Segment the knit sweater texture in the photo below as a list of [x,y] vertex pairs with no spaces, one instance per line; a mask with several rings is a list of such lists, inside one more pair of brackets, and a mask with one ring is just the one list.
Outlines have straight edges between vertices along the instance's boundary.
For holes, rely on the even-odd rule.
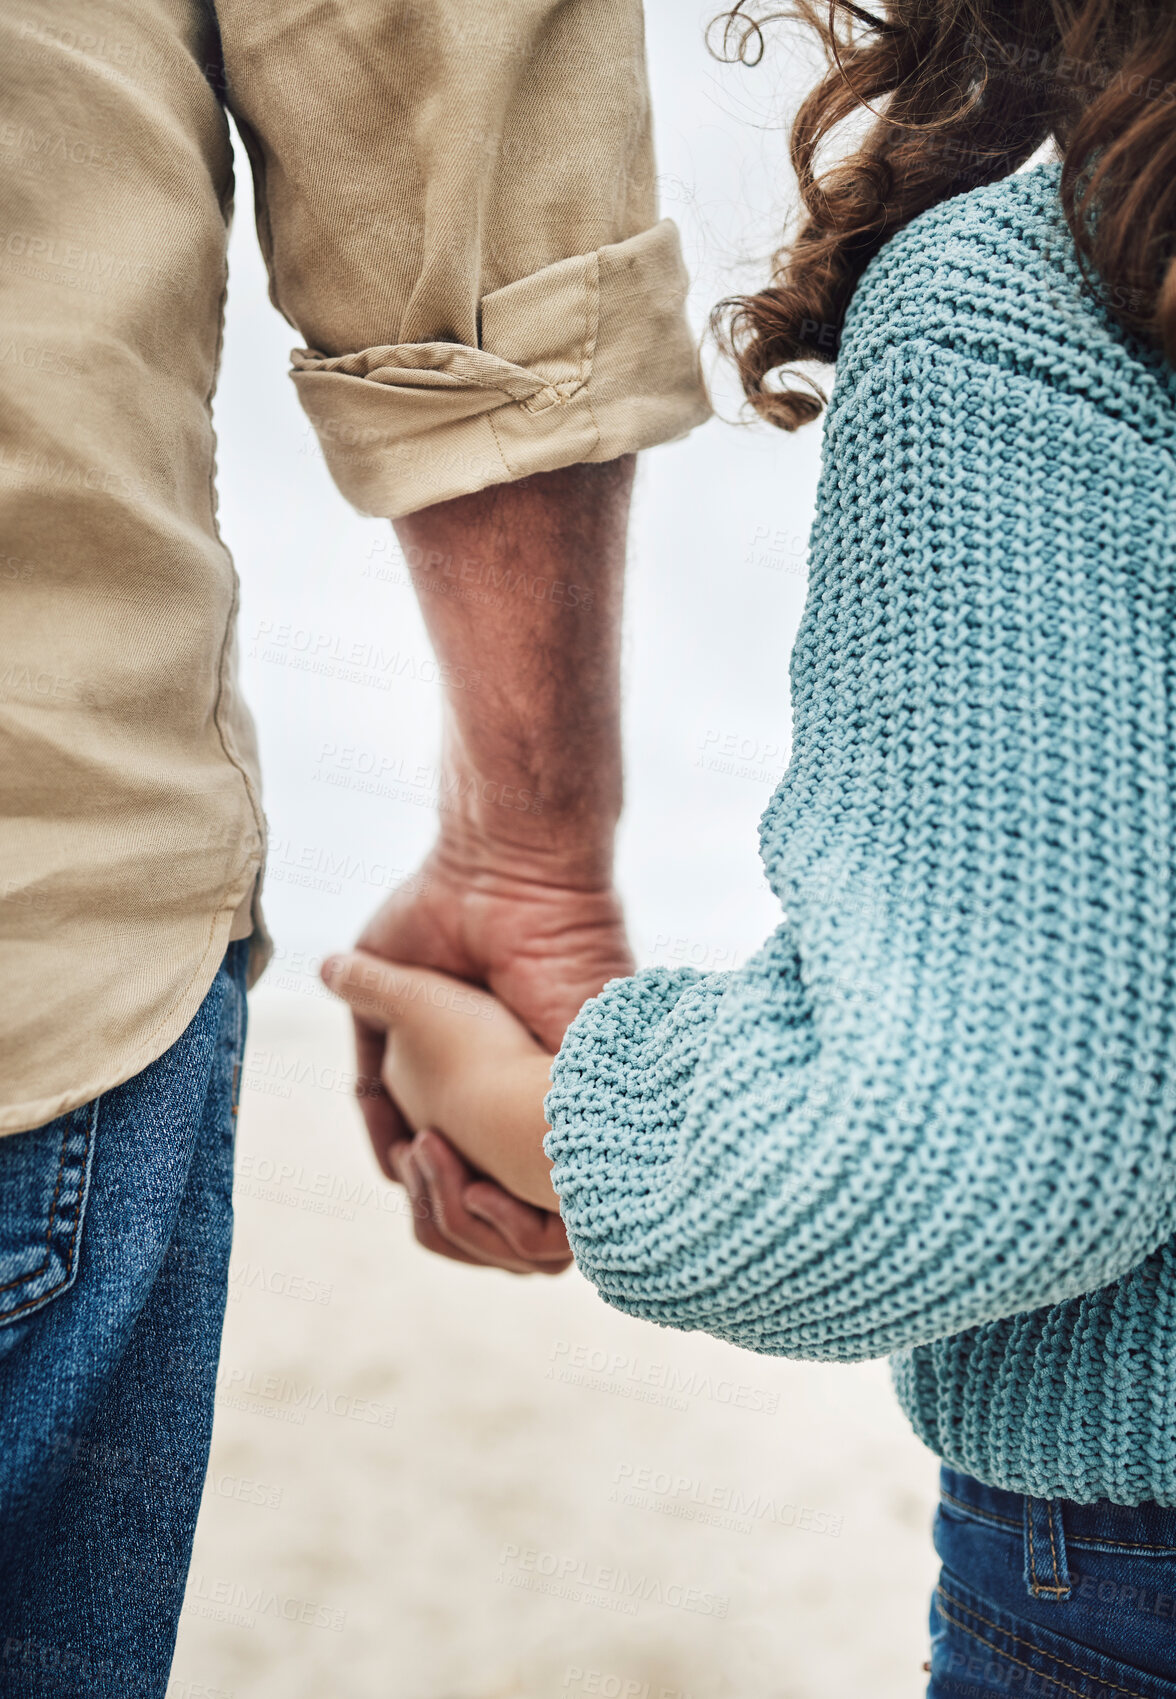
[[784,919],[747,965],[725,975],[656,968],[610,984],[573,1022],[553,1068],[547,1147],[577,1265],[611,1305],[670,1327],[702,1330],[758,1352],[842,1363],[889,1354],[898,1395],[918,1434],[949,1464],[994,1485],[1043,1497],[1176,1505],[1176,937],[1173,841],[1176,657],[1176,373],[1120,329],[1085,287],[1060,204],[1058,167],[1044,165],[938,205],[892,239],[867,269],[851,305],[826,423],[806,608],[791,660],[794,731],[791,763],[761,822],[761,858]]

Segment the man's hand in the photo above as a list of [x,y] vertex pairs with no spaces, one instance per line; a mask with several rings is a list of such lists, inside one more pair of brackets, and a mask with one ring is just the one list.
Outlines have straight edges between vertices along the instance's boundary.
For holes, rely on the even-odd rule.
[[[622,802],[619,687],[620,631],[625,543],[634,456],[611,462],[573,466],[482,490],[395,520],[430,636],[446,677],[440,838],[415,880],[388,901],[361,935],[359,946],[389,960],[437,970],[490,988],[551,1051],[583,1001],[633,967],[612,882],[613,837]],[[408,1128],[386,1093],[361,1099],[373,1145],[386,1173],[405,1182],[414,1201],[418,1240],[441,1254],[524,1272],[562,1270],[571,1260],[561,1223],[481,1179],[438,1136],[411,1142]],[[384,1032],[358,1019],[359,1074],[376,1081],[384,1058]]]
[[[634,971],[619,904],[611,890],[573,889],[541,878],[537,867],[524,879],[491,868],[486,857],[442,844],[435,849],[403,893],[394,893],[361,934],[357,947],[384,958],[423,965],[488,987],[516,1013],[546,1050],[555,1051],[578,1008],[610,979]],[[376,1157],[386,1175],[404,1184],[412,1203],[417,1240],[426,1248],[458,1260],[492,1265],[514,1272],[561,1273],[572,1261],[560,1218],[523,1202],[477,1172],[435,1132],[415,1137],[382,1082],[386,1028],[353,1009],[359,1073],[366,1084],[360,1102]]]

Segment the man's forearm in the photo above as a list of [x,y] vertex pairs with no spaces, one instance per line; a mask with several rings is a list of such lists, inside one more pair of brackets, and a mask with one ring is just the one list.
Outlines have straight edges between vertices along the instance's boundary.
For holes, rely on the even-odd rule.
[[635,458],[630,456],[606,464],[576,466],[498,486],[425,509],[394,522],[447,684],[441,839],[455,854],[482,857],[518,876],[597,886],[610,881],[613,835],[622,801],[619,689],[620,631],[626,532]]

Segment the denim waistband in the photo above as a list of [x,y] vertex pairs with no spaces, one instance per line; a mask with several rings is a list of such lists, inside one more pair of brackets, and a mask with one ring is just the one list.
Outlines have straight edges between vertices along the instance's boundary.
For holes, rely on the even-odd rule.
[[1082,1504],[1068,1499],[1041,1499],[991,1486],[943,1465],[940,1474],[941,1497],[946,1508],[1025,1538],[1027,1572],[1036,1576],[1035,1592],[1062,1594],[1068,1590],[1065,1553],[1067,1547],[1166,1559],[1176,1558],[1176,1508],[1147,1503],[1128,1507],[1104,1499]]

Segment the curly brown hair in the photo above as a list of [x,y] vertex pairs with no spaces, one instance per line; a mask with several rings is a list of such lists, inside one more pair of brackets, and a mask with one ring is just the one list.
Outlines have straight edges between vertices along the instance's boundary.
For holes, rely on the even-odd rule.
[[[799,0],[759,18],[741,0],[718,20],[721,57],[753,64],[763,56],[767,24],[797,19],[819,34],[829,70],[799,108],[789,143],[803,210],[797,232],[774,256],[771,286],[718,304],[711,319],[722,345],[736,361],[746,395],[760,416],[789,431],[817,416],[826,396],[801,374],[780,370],[795,361],[834,360],[845,312],[863,270],[887,239],[921,212],[962,190],[1008,176],[1051,139],[1062,157],[1061,190],[1064,209],[1089,284],[1128,331],[1160,348],[1176,365],[1176,0],[885,0],[881,16],[850,0]],[[839,124],[864,110],[874,117],[854,150],[826,169],[816,159]]]

